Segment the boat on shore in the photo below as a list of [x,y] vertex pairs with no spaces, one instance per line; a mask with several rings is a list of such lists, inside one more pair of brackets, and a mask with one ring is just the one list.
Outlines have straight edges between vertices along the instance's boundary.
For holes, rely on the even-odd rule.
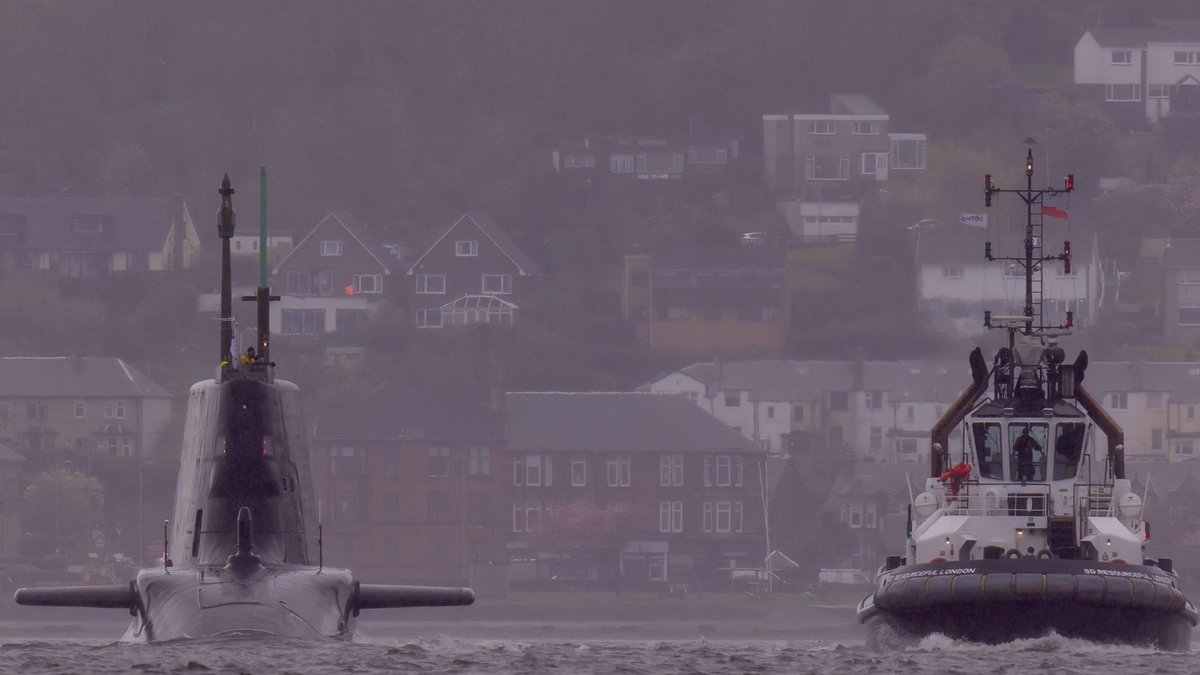
[[[1042,256],[1041,198],[1072,191],[1074,178],[1069,176],[1064,189],[1032,187],[1033,159],[1031,150],[1026,159],[1027,188],[1020,190],[997,189],[989,176],[984,179],[988,206],[994,193],[1018,193],[1027,205],[1024,257],[993,258],[988,243],[985,257],[1024,266],[1026,287],[1025,311],[1019,316],[985,316],[985,326],[1007,330],[1007,345],[998,349],[989,366],[978,347],[969,355],[972,381],[931,430],[931,467],[923,490],[910,502],[905,553],[888,557],[879,571],[875,588],[857,607],[858,620],[868,627],[868,643],[878,647],[937,634],[972,641],[998,643],[1055,633],[1068,637],[1186,651],[1200,614],[1183,591],[1171,560],[1147,556],[1151,525],[1144,518],[1144,504],[1125,474],[1123,431],[1083,386],[1088,360],[1084,351],[1069,363],[1058,341],[1072,332],[1071,312],[1060,326],[1045,326],[1039,304],[1042,263],[1058,259],[1070,270],[1069,242],[1059,254]],[[956,428],[962,430],[960,446],[952,449],[949,437]],[[1093,435],[1103,431],[1104,445]]]

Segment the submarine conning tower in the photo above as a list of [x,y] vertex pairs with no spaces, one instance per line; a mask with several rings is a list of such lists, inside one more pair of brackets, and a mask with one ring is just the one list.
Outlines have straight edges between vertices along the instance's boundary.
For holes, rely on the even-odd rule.
[[170,557],[175,565],[221,565],[238,550],[239,512],[247,508],[254,523],[250,544],[263,563],[308,564],[314,557],[305,524],[316,522],[299,389],[293,383],[274,378],[275,365],[270,359],[269,302],[279,298],[270,294],[266,272],[265,168],[261,174],[263,202],[260,230],[260,285],[256,294],[242,299],[257,302],[257,339],[253,356],[234,353],[230,248],[236,220],[232,202],[234,192],[227,174],[221,182],[217,230],[222,242],[220,342],[220,361],[214,378],[193,384],[189,392]]

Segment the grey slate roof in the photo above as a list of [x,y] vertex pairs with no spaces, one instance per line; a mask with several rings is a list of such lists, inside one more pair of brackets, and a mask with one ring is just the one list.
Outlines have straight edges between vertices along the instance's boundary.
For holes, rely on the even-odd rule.
[[1090,392],[1096,393],[1115,392],[1168,392],[1172,402],[1200,403],[1200,363],[1192,362],[1098,362],[1089,364],[1082,384]]
[[448,442],[492,442],[504,439],[504,427],[501,413],[457,399],[437,396],[428,391],[392,387],[375,392],[361,400],[349,401],[337,409],[327,411],[317,420],[316,437],[323,441],[341,440],[356,441],[395,441],[406,440]]
[[[183,202],[180,196],[160,198],[133,198],[69,196],[65,197],[0,197],[0,213],[25,216],[25,236],[7,247],[18,250],[28,250],[151,251],[161,250],[172,222],[182,222]],[[105,216],[111,218],[110,230],[96,235],[79,235],[72,232],[71,217],[76,214]]]
[[413,271],[423,258],[465,219],[472,222],[491,239],[502,252],[518,267],[522,274],[537,276],[541,274],[540,269],[492,219],[488,214],[478,211],[473,211],[464,214],[458,218],[419,256],[408,266],[408,273],[413,275]]
[[816,399],[826,392],[843,392],[859,390],[879,390],[888,392],[892,400],[922,402],[952,401],[970,382],[969,367],[965,353],[960,363],[925,362],[921,361],[881,362],[767,360],[699,363],[684,367],[683,373],[705,384],[713,391],[728,390],[748,391],[750,401],[799,401]]
[[171,396],[165,389],[121,359],[114,357],[2,357],[0,361],[0,397],[134,397],[167,398]]
[[274,266],[272,273],[277,275],[292,256],[306,244],[310,238],[330,220],[340,224],[380,266],[385,273],[392,273],[388,263],[395,264],[396,258],[390,254],[387,248],[378,242],[368,230],[365,224],[350,212],[342,210],[336,210],[330,212],[320,219],[316,225],[308,231],[300,241],[296,243],[291,251]]
[[671,394],[590,392],[568,393],[517,392],[504,394],[510,450],[525,451],[686,452],[740,452],[765,454],[765,450],[705,412],[685,397]]
[[928,468],[925,464],[899,464],[860,462],[846,462],[842,467],[834,481],[825,505],[826,510],[836,510],[844,499],[854,497],[866,497],[885,495],[896,498],[903,503],[907,503],[910,485],[914,495],[923,491]]
[[1093,28],[1088,31],[1100,46],[1110,48],[1118,47],[1141,48],[1153,43],[1200,43],[1200,31],[1188,30],[1131,29],[1111,28]]
[[831,111],[835,114],[870,115],[875,116],[888,114],[866,95],[858,94],[833,94],[831,98]]

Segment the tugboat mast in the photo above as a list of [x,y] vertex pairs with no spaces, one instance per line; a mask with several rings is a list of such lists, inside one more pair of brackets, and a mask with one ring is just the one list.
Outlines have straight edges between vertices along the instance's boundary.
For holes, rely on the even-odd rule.
[[[992,196],[998,193],[1013,193],[1022,199],[1026,206],[1024,253],[1023,257],[993,257],[991,242],[985,242],[985,257],[990,261],[1001,260],[1023,265],[1025,281],[1025,302],[1022,314],[1023,320],[1010,317],[995,317],[1009,326],[1015,323],[1023,323],[1022,335],[1033,335],[1049,328],[1063,330],[1073,327],[1073,311],[1067,310],[1066,323],[1056,326],[1046,326],[1043,322],[1043,298],[1040,292],[1042,283],[1042,262],[1052,260],[1061,260],[1064,264],[1064,271],[1070,274],[1071,264],[1070,242],[1065,240],[1062,252],[1056,255],[1042,256],[1041,231],[1043,212],[1043,198],[1072,192],[1074,188],[1074,174],[1065,176],[1063,189],[1048,187],[1040,189],[1033,189],[1034,161],[1032,151],[1033,140],[1029,139],[1030,146],[1026,159],[1025,171],[1027,186],[1023,189],[1009,189],[997,188],[990,174],[985,174],[985,207],[992,207]],[[985,326],[991,329],[993,318],[990,311],[985,311]],[[1035,274],[1039,292],[1035,295]]]

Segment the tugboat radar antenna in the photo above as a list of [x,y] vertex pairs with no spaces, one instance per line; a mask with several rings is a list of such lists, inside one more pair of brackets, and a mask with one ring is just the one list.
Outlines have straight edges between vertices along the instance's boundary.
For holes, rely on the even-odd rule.
[[996,187],[991,174],[985,174],[984,186],[985,206],[991,208],[993,196],[1002,193],[1016,194],[1026,205],[1023,255],[1014,257],[993,256],[991,241],[985,242],[985,256],[988,261],[1000,260],[1021,266],[1024,272],[1025,292],[1023,312],[1019,317],[1006,317],[992,316],[991,311],[985,312],[985,327],[992,328],[996,322],[1012,331],[1018,329],[1025,335],[1041,334],[1050,329],[1059,334],[1073,327],[1073,312],[1068,310],[1065,323],[1057,326],[1046,326],[1043,321],[1042,264],[1047,261],[1058,260],[1064,263],[1064,273],[1069,274],[1071,269],[1070,241],[1065,242],[1061,253],[1046,256],[1042,254],[1042,230],[1044,211],[1043,197],[1069,193],[1074,190],[1074,174],[1065,176],[1063,188],[1048,187],[1039,189],[1033,187],[1034,162],[1032,150],[1034,139],[1027,139],[1026,144],[1030,145],[1025,162],[1026,186],[1022,189],[1005,189]]

